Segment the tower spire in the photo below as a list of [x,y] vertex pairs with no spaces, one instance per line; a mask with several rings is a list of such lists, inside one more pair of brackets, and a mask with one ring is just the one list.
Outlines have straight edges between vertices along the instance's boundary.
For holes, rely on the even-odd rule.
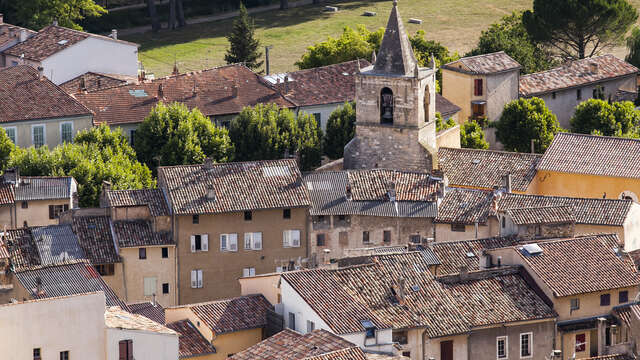
[[393,5],[379,52],[374,65],[374,72],[383,74],[412,76],[415,66],[417,62],[405,31],[404,26],[397,7],[397,0],[393,0]]

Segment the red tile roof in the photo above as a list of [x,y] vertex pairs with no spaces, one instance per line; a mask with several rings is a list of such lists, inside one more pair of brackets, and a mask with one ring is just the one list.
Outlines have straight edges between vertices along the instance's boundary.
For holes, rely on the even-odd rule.
[[116,245],[112,236],[111,223],[109,216],[79,216],[73,218],[72,227],[78,238],[80,245],[90,261],[94,264],[104,264],[120,262],[121,260],[116,249]]
[[199,356],[216,353],[215,347],[209,342],[204,337],[190,321],[186,319],[167,324],[166,327],[175,331],[180,334],[179,339],[179,357],[183,358]]
[[437,181],[430,176],[430,174],[424,173],[413,172],[382,169],[372,169],[370,170],[354,170],[347,172],[349,183],[351,186],[353,200],[377,200],[388,199],[388,192],[390,187],[394,187],[397,201],[428,201],[433,200],[437,187]]
[[139,219],[134,220],[118,220],[112,222],[113,229],[113,233],[120,248],[152,246],[171,245],[175,245],[172,236],[169,232],[158,232],[154,231],[151,221]]
[[459,272],[461,267],[465,267],[469,271],[479,271],[479,260],[482,255],[483,250],[513,246],[518,244],[517,238],[511,237],[493,237],[493,238],[453,241],[435,242],[432,247],[432,251],[436,254],[441,263],[437,269],[439,275],[455,274]]
[[0,118],[0,122],[4,123],[9,122],[36,119],[43,119],[78,116],[91,114],[87,108],[46,78],[40,79],[38,71],[28,65],[21,65],[0,70]]
[[503,51],[493,53],[462,58],[453,62],[443,65],[442,68],[450,70],[472,74],[492,74],[520,69],[521,65]]
[[104,195],[105,203],[103,206],[108,207],[116,207],[139,206],[148,205],[152,216],[169,216],[169,208],[164,195],[161,189],[141,189],[137,190],[107,190]]
[[436,92],[436,112],[439,112],[442,116],[445,119],[459,112],[461,108],[454,104],[443,96]]
[[32,36],[37,33],[32,30],[14,25],[9,24],[5,23],[0,23],[0,48],[13,41],[18,42],[20,37],[20,31],[26,31],[27,36]]
[[165,315],[164,308],[160,304],[156,303],[155,305],[147,301],[148,302],[131,303],[127,305],[131,313],[138,314],[146,317],[152,320],[161,324],[165,324]]
[[437,216],[434,222],[443,223],[472,224],[478,223],[483,225],[487,222],[490,212],[493,196],[492,192],[472,189],[456,188],[448,188],[445,195],[438,208]]
[[206,116],[214,116],[234,114],[240,113],[244,107],[253,106],[259,103],[274,103],[282,107],[295,107],[292,103],[284,98],[275,90],[268,86],[262,78],[243,65],[235,64],[201,71],[182,74],[140,83],[120,86],[74,95],[78,100],[94,112],[94,123],[99,124],[105,123],[110,125],[128,123],[140,123],[149,114],[153,107],[161,101],[165,103],[178,102],[183,103],[190,108],[197,108]]
[[573,207],[569,206],[548,206],[546,207],[512,208],[506,211],[510,216],[513,222],[518,225],[539,224],[564,223],[575,223],[576,219],[573,213]]
[[[131,77],[120,75],[104,74],[100,73],[88,72],[59,85],[59,86],[69,94],[73,94],[85,91],[92,91],[107,88],[134,82],[138,81],[135,77]],[[84,81],[84,87],[82,84]]]
[[[637,74],[640,70],[634,66],[612,55],[609,54],[600,56],[573,61],[559,67],[546,71],[520,76],[519,89],[520,95],[526,97],[530,97],[550,92],[614,79],[615,78]],[[597,72],[592,72],[593,64],[597,67]]]
[[[309,357],[302,359],[305,360],[365,360],[370,359],[359,347],[355,346],[350,348],[338,350],[323,354]],[[387,357],[387,359],[392,359],[392,357]]]

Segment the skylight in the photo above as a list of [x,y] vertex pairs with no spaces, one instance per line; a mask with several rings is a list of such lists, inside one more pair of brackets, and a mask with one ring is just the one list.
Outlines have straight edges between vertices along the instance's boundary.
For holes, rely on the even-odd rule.
[[129,94],[132,96],[137,97],[147,97],[148,95],[145,91],[144,89],[137,89],[135,90],[129,90]]
[[64,39],[65,40],[61,40],[56,43],[60,45],[64,45],[69,42],[67,41],[69,40]]

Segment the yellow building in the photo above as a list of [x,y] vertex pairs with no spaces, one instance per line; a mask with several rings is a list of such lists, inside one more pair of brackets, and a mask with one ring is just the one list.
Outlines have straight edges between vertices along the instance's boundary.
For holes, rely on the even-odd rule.
[[[196,358],[211,360],[225,359],[234,354],[250,347],[262,341],[266,336],[267,312],[273,311],[273,306],[261,295],[250,295],[240,297],[215,301],[165,308],[165,317],[167,326],[182,334],[180,339],[181,357],[187,357],[189,352],[196,352]],[[197,350],[193,344],[187,344],[192,340],[199,341],[200,346]],[[214,353],[202,341],[200,337],[204,338],[213,349]]]

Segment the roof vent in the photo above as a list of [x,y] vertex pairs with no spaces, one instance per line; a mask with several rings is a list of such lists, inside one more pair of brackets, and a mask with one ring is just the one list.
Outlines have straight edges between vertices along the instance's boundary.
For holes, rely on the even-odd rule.
[[472,258],[476,257],[475,253],[473,251],[469,251],[466,253],[466,257],[468,258]]
[[215,201],[216,199],[216,195],[214,187],[212,184],[208,184],[207,187],[206,198],[209,200]]
[[476,165],[480,163],[481,161],[478,159],[474,159],[473,161],[472,159],[472,164]]
[[540,255],[543,253],[543,249],[537,244],[533,243],[531,244],[527,244],[522,247],[522,251],[523,255],[527,256],[531,256]]

